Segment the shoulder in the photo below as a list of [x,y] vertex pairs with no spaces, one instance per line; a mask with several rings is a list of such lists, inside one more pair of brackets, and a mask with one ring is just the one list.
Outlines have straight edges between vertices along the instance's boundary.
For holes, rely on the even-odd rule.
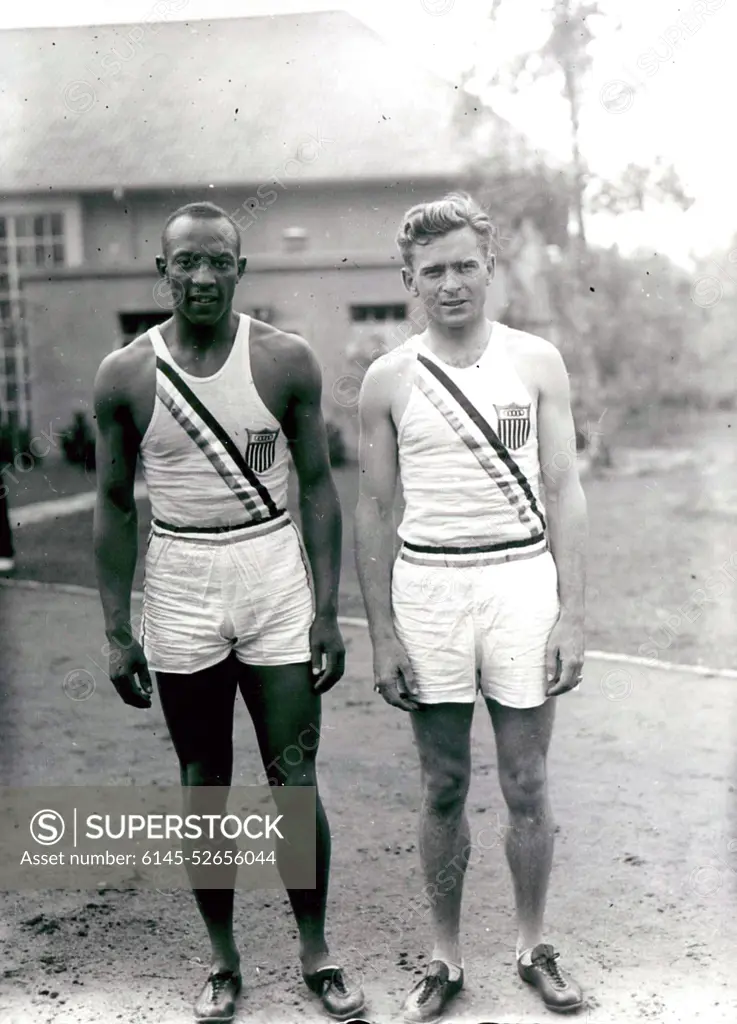
[[373,393],[384,394],[389,402],[398,388],[413,376],[417,361],[416,351],[406,342],[377,358],[367,369],[364,379],[364,389]]
[[310,344],[298,334],[283,331],[269,324],[252,318],[250,328],[251,357],[266,371],[283,375],[288,378],[296,377],[303,379],[320,381],[322,376],[320,364]]
[[250,338],[253,349],[257,354],[275,362],[279,359],[286,359],[288,363],[297,362],[305,362],[315,358],[313,350],[307,341],[301,336],[295,333],[286,332],[264,322],[252,319],[250,329]]
[[551,363],[561,360],[560,352],[553,343],[538,335],[504,326],[504,340],[510,354],[525,358],[534,358],[539,360],[543,363]]
[[567,372],[563,358],[558,348],[551,342],[540,336],[505,326],[504,333],[504,342],[507,351],[518,369],[522,371],[525,377],[533,382],[541,392],[560,384],[563,380],[567,381]]
[[416,351],[406,342],[377,359],[367,370],[362,383],[359,398],[359,411],[363,425],[376,424],[382,421],[391,420],[396,424],[401,420],[402,413],[408,401],[414,379],[417,362]]
[[108,354],[102,361],[98,369],[95,381],[95,404],[117,405],[128,404],[136,395],[137,389],[144,375],[150,372],[155,362],[155,355],[147,333],[136,338],[124,347]]

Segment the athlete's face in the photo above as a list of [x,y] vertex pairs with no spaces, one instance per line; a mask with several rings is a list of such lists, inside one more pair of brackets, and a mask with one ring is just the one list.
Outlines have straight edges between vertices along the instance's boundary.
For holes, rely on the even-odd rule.
[[494,273],[494,257],[483,253],[476,233],[469,227],[463,227],[431,241],[425,245],[414,245],[412,266],[403,268],[404,284],[413,295],[419,298],[429,319],[444,327],[463,327],[483,317],[487,290]]
[[164,256],[156,258],[159,273],[169,282],[177,311],[194,324],[201,325],[215,324],[231,312],[236,285],[245,271],[246,259],[239,256],[239,241],[230,223],[223,220],[183,216],[175,220],[167,230]]

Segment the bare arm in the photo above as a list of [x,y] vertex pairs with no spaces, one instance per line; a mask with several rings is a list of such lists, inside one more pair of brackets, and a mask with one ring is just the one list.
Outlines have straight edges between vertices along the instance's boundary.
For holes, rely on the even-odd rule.
[[359,445],[359,494],[355,517],[355,543],[357,568],[373,645],[395,638],[391,607],[391,581],[396,531],[393,512],[398,479],[398,453],[396,432],[392,418],[386,376],[380,363],[376,363],[366,372],[359,399],[360,440]]
[[571,411],[569,382],[564,363],[559,353],[551,346],[544,354],[541,364],[544,370],[538,405],[538,431],[540,460],[548,523],[548,536],[552,555],[556,563],[561,611],[558,624],[551,638],[551,648],[558,645],[559,670],[554,669],[555,651],[550,649],[549,674],[558,678],[550,695],[563,692],[575,685],[583,660],[585,612],[586,560],[588,532],[586,499],[579,478],[576,453],[575,430]]
[[359,495],[355,518],[356,563],[373,645],[375,687],[387,703],[406,711],[414,710],[417,706],[414,696],[416,689],[412,667],[406,651],[396,635],[392,611],[392,575],[395,544],[394,503],[398,479],[398,452],[396,432],[391,414],[391,379],[396,380],[396,367],[392,367],[390,378],[387,372],[388,365],[380,360],[369,368],[364,379],[359,400],[360,434],[359,457]]
[[121,388],[120,369],[109,357],[101,365],[95,383],[94,401],[96,420],[96,461],[97,495],[94,517],[94,552],[97,577],[103,609],[106,633],[109,637],[131,631],[131,592],[137,557],[137,511],[134,496],[134,485],[139,441]]
[[144,654],[135,638],[131,622],[131,592],[137,557],[137,513],[134,496],[134,484],[139,439],[124,396],[119,361],[107,356],[99,369],[95,384],[97,498],[94,515],[93,539],[96,572],[109,645],[110,678],[124,702],[135,707],[150,708],[152,687]]
[[[312,351],[304,344],[296,357],[295,390],[288,415],[287,432],[299,485],[299,498],[303,536],[313,576],[316,613],[312,631],[313,669],[319,675],[314,688],[319,692],[324,692],[340,679],[344,671],[345,651],[337,624],[338,602],[342,548],[342,516],[338,497],[330,466],[326,429],[321,409],[322,381],[320,368]],[[326,656],[326,665],[322,671],[322,654]]]

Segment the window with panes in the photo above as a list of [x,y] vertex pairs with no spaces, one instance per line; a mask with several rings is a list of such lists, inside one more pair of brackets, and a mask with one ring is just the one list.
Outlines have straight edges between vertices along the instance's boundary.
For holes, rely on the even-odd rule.
[[66,246],[63,214],[59,212],[32,212],[0,213],[0,424],[13,436],[30,428],[30,371],[21,288],[21,276],[25,270],[64,266],[66,262]]

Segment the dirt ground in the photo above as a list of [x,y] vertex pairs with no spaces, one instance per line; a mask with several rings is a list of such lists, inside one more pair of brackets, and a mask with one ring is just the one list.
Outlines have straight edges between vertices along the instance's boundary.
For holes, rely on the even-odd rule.
[[[734,1023],[737,1004],[732,966],[735,944],[734,886],[737,876],[737,827],[735,823],[734,681],[589,660],[583,689],[561,700],[551,758],[552,794],[559,829],[547,929],[588,993],[587,1024],[630,1021]],[[368,635],[358,627],[345,627],[349,669],[345,679],[325,700],[325,724],[319,762],[321,789],[335,839],[329,925],[331,944],[363,979],[370,1002],[363,1016],[374,1022],[395,1022],[403,994],[421,971],[429,937],[426,920],[405,910],[421,888],[415,832],[419,781],[407,720],[371,693]],[[191,1002],[205,976],[207,945],[190,894],[110,889],[0,894],[0,1019],[5,1024],[103,1024],[177,1024],[191,1019]],[[3,586],[0,591],[10,650],[5,660],[0,740],[8,786],[177,783],[176,763],[157,702],[148,713],[124,707],[101,671],[102,621],[95,596]],[[469,871],[465,896],[464,933],[467,987],[447,1019],[452,1022],[529,1022],[552,1018],[513,973],[514,924],[511,888],[501,845],[486,832]],[[276,1024],[326,1019],[302,989],[296,965],[296,933],[281,891],[238,893],[237,932],[242,950],[245,986],[237,1020]],[[474,729],[474,779],[468,807],[473,836],[504,821],[492,734],[483,704],[478,706]],[[236,721],[236,784],[255,784],[260,769],[248,716],[243,708]],[[61,685],[67,673],[82,667],[92,673],[96,686],[88,700],[70,700]]]

